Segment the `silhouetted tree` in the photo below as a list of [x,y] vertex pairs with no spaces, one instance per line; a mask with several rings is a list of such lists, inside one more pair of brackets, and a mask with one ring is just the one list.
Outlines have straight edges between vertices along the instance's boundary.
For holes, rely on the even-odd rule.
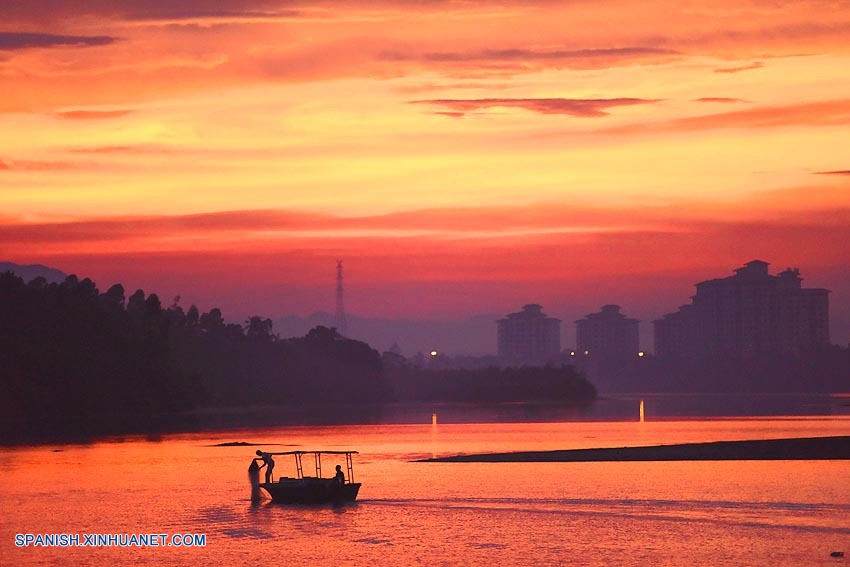
[[102,296],[104,300],[115,306],[119,306],[123,307],[125,300],[125,294],[124,287],[120,284],[113,284]]
[[272,333],[273,324],[271,319],[264,319],[259,316],[251,316],[245,323],[245,330],[246,336],[249,340],[256,341],[270,342],[275,339]]
[[199,313],[198,309],[195,305],[191,305],[189,309],[186,314],[187,322],[189,326],[197,326],[199,323]]
[[214,308],[200,316],[200,326],[204,332],[210,333],[221,332],[225,327],[225,323],[221,312],[219,308]]

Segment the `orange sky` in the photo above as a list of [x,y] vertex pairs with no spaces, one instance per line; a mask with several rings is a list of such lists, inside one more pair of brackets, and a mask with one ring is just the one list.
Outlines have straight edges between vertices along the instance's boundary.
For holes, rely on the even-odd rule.
[[850,1],[509,1],[236,1],[90,0],[84,3],[34,0],[0,4],[0,261],[47,264],[93,278],[104,288],[115,281],[209,307],[220,306],[233,318],[333,310],[334,259],[345,258],[350,312],[385,317],[452,317],[512,311],[532,300],[568,322],[606,303],[621,303],[628,314],[648,321],[686,302],[697,280],[722,276],[754,257],[770,262],[776,270],[799,265],[807,285],[832,289],[833,340],[845,345],[850,327]]

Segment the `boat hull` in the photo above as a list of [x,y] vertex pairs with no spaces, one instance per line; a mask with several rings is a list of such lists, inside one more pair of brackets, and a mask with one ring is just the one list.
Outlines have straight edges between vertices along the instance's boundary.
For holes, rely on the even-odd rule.
[[286,479],[276,483],[261,483],[260,487],[268,493],[273,503],[290,504],[315,504],[352,502],[356,500],[361,483],[348,483],[340,485],[329,479],[316,479],[290,480]]

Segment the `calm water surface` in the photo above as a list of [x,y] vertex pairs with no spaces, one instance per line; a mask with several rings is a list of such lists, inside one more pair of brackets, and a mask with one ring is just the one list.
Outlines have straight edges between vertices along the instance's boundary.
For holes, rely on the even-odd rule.
[[[850,433],[849,416],[729,419],[647,422],[518,423],[296,427],[108,440],[88,445],[43,446],[0,449],[0,565],[128,564],[323,565],[843,565],[850,561],[850,461],[485,464],[413,463],[412,459],[460,453],[637,445],[721,440],[843,435]],[[250,504],[246,470],[255,447],[212,447],[229,440],[262,443],[266,450],[321,449],[356,449],[355,478],[363,483],[358,503],[341,507],[288,507]],[[203,533],[208,537],[203,548],[16,548],[15,533]],[[279,457],[275,473],[292,474],[288,457]],[[331,476],[336,460],[323,460],[324,476]],[[829,553],[844,550],[849,559],[833,559]]]

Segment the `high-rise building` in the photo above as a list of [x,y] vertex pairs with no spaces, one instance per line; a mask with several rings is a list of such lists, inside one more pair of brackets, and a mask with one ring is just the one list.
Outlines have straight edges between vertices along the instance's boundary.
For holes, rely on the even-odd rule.
[[678,311],[664,316],[654,322],[656,355],[693,355],[718,353],[782,352],[813,349],[829,344],[828,289],[803,288],[799,270],[789,268],[777,275],[769,275],[767,262],[754,260],[735,270],[735,275],[698,283],[691,304],[680,307]]
[[604,305],[598,313],[589,314],[584,318],[576,321],[577,339],[577,348],[581,354],[585,353],[595,357],[616,358],[635,357],[639,351],[639,320],[627,317],[622,313],[620,305]]
[[687,304],[679,307],[676,312],[664,315],[659,319],[653,321],[655,351],[655,355],[697,355],[699,350],[698,331],[698,320],[695,313],[693,304]]
[[545,315],[542,311],[542,306],[535,304],[526,304],[521,312],[512,313],[497,321],[497,338],[498,356],[507,361],[518,363],[543,363],[557,359],[560,354],[560,320]]

